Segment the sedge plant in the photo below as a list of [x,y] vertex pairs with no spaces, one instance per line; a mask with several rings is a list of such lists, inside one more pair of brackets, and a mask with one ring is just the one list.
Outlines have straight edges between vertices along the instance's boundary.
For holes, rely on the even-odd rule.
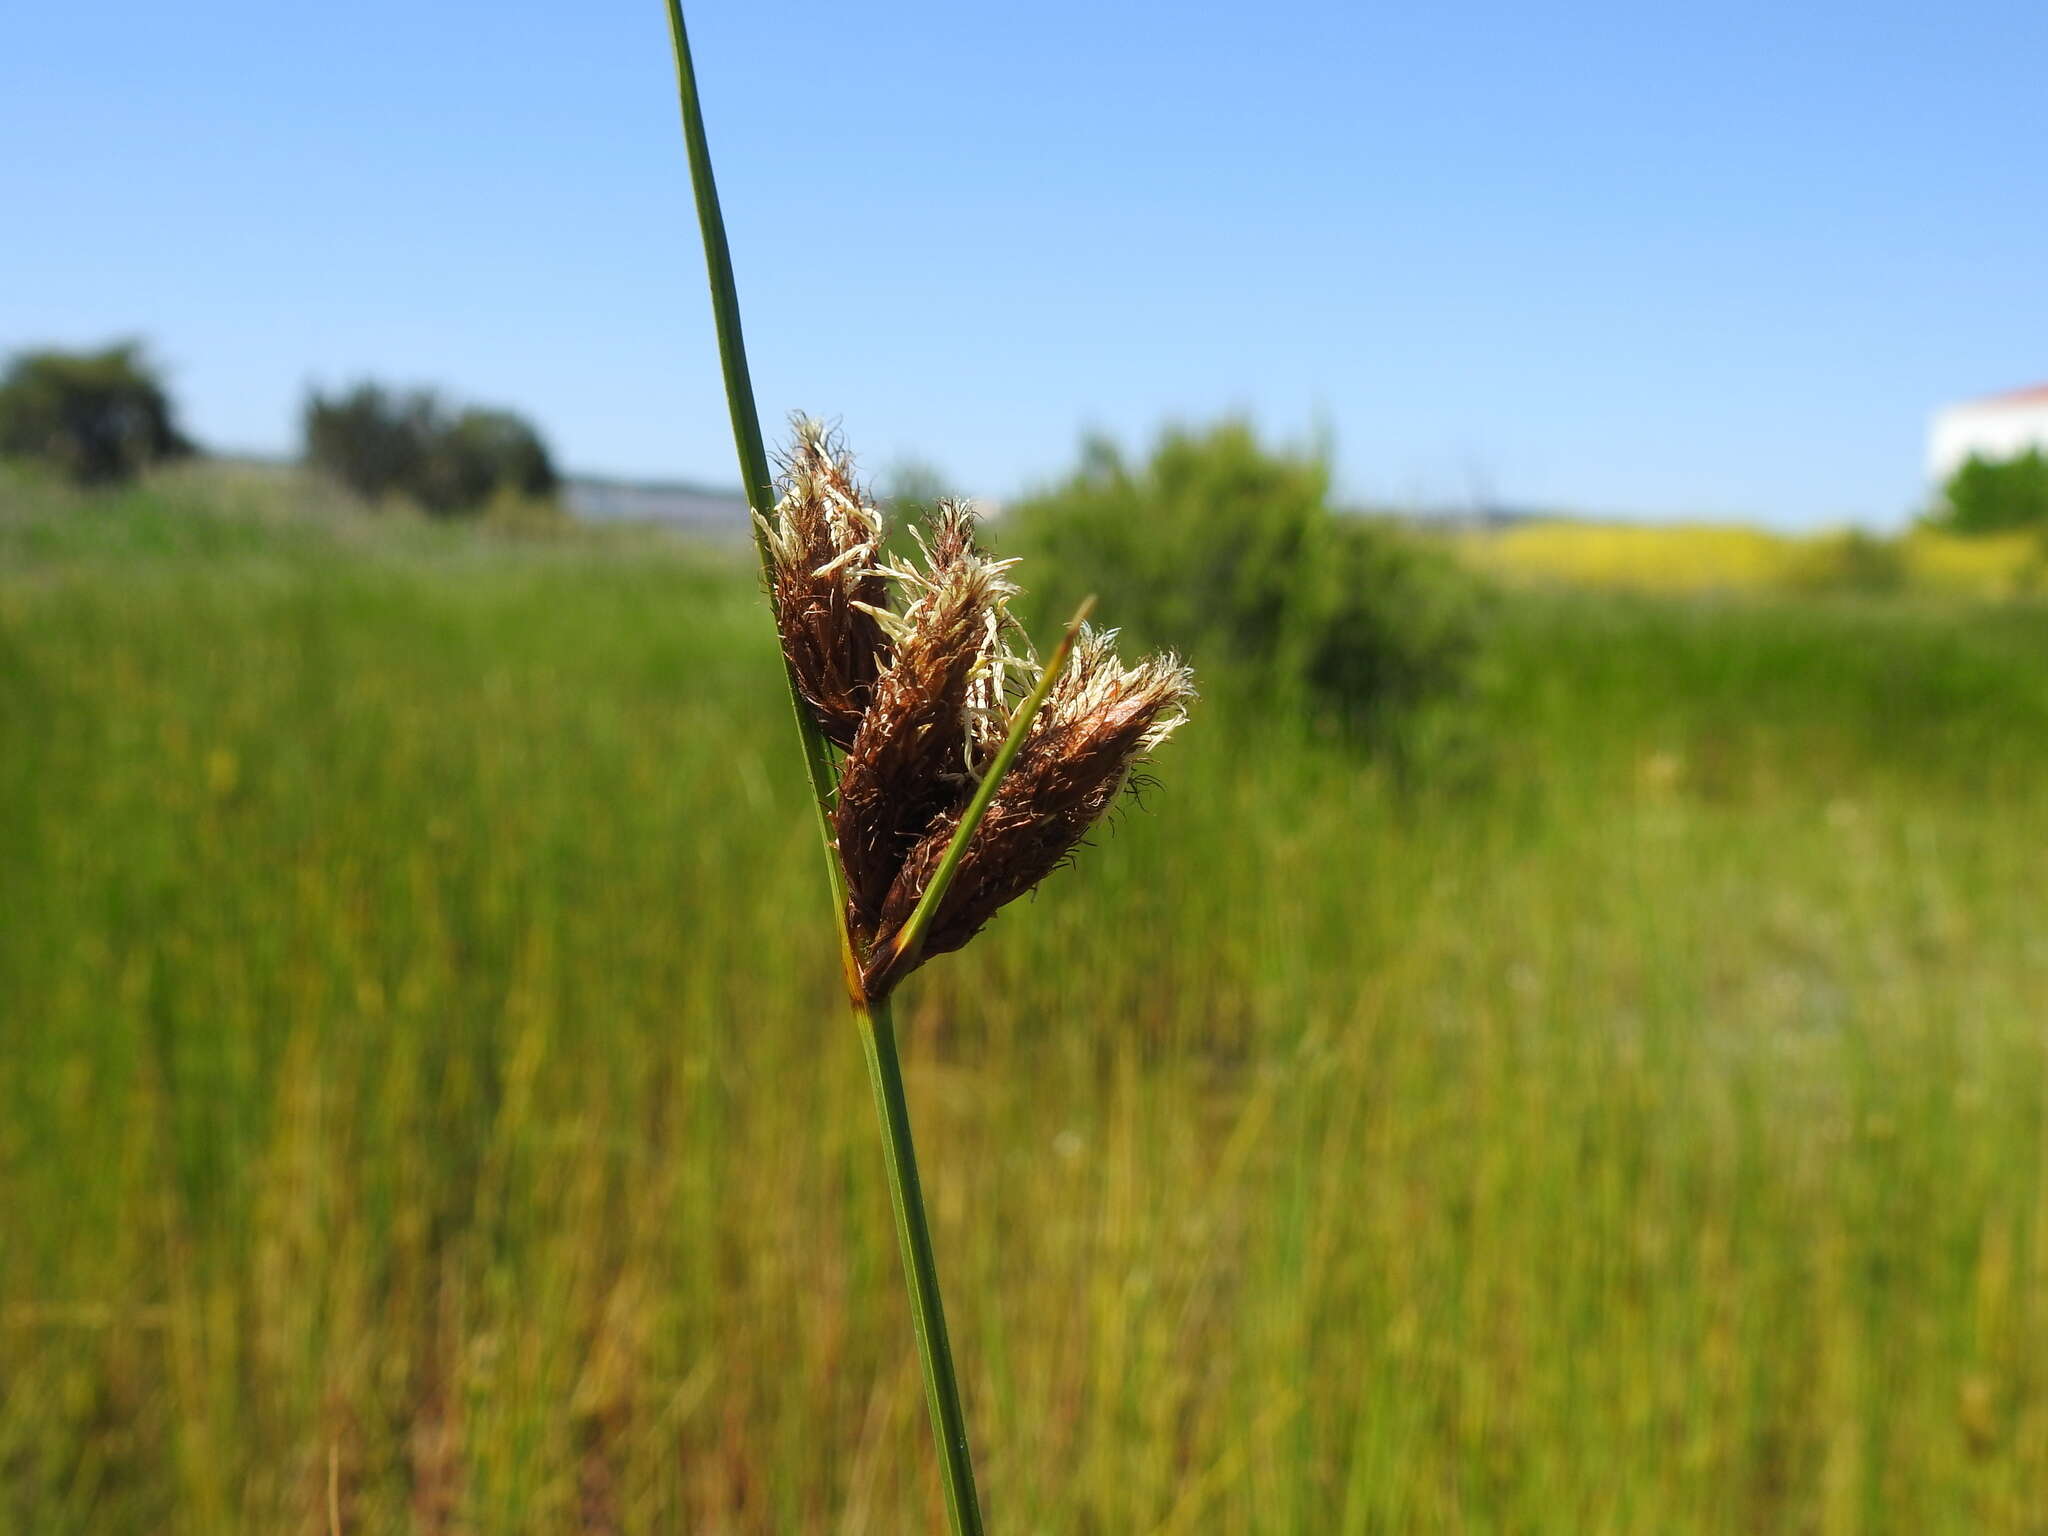
[[777,472],[772,471],[752,392],[734,281],[680,0],[667,0],[682,114],[734,437],[826,865],[841,968],[876,1100],[891,1198],[952,1531],[983,1530],[966,1427],[919,1177],[890,1004],[895,988],[929,957],[964,947],[1004,905],[1031,890],[1068,859],[1132,781],[1135,770],[1183,722],[1192,693],[1190,671],[1169,653],[1122,665],[1111,632],[1090,628],[1086,601],[1041,664],[1011,613],[1013,560],[995,560],[978,540],[971,504],[943,500],[912,530],[916,554],[888,559],[884,517],[844,445],[824,424],[798,414]]

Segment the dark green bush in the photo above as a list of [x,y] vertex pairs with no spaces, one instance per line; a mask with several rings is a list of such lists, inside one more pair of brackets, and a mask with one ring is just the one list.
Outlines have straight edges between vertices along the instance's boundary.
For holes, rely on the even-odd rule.
[[1078,471],[1062,484],[1014,507],[1007,535],[1065,575],[1067,587],[1098,591],[1104,612],[1146,644],[1168,644],[1187,652],[1208,684],[1232,672],[1266,700],[1310,715],[1319,725],[1379,745],[1402,745],[1427,709],[1467,689],[1478,649],[1480,586],[1450,554],[1391,522],[1333,511],[1328,461],[1319,454],[1270,450],[1242,422],[1228,422],[1204,431],[1168,430],[1143,465],[1132,465],[1112,443],[1091,441]]
[[17,353],[0,379],[0,456],[37,460],[52,466],[79,484],[101,484],[131,478],[154,462],[191,453],[192,446],[175,425],[173,406],[159,373],[137,343],[125,342],[94,352],[35,350]]
[[476,512],[501,494],[538,500],[552,496],[559,481],[544,442],[535,428],[512,412],[490,409],[452,409],[430,390],[395,391],[368,381],[334,397],[310,394],[303,415],[305,459],[369,501],[406,497],[437,516]]
[[1906,557],[1898,542],[1853,526],[1815,541],[1800,552],[1791,574],[1793,587],[1809,592],[1888,593],[1900,591],[1907,585],[1910,573]]
[[1947,480],[1941,505],[1932,520],[1936,526],[1960,533],[1988,533],[2028,527],[2048,529],[2048,460],[2038,448],[2005,460],[1989,460],[1974,454]]

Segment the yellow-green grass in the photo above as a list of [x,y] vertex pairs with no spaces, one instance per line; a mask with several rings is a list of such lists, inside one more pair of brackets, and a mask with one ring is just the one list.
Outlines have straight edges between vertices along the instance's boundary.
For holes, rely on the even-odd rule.
[[[1134,813],[1052,891],[908,985],[898,1008],[921,1152],[991,1528],[1007,1532],[2034,1531],[2048,1502],[2048,930],[2043,927],[2048,612],[1903,599],[1703,601],[1520,593],[1502,606],[1469,752],[1436,784],[1396,794],[1373,769],[1223,701],[1172,747],[1161,816]],[[866,1080],[839,988],[771,641],[744,560],[641,538],[518,540],[402,523],[211,516],[156,496],[52,507],[0,490],[0,1531],[325,1531],[331,1496],[347,1531],[902,1532],[942,1524]]]
[[[1784,534],[1744,525],[1595,523],[1560,519],[1529,522],[1459,536],[1459,548],[1481,569],[1508,580],[1672,593],[1722,592],[1854,585],[1854,572],[1842,570],[1843,533]],[[2031,532],[1966,537],[1918,526],[1888,542],[1897,560],[1896,578],[1900,585],[1958,597],[2002,597],[2039,590],[2048,567],[2048,545]]]

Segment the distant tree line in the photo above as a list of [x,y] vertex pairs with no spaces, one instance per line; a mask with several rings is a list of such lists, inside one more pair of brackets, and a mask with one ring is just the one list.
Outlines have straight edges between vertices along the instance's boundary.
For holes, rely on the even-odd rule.
[[[441,517],[474,513],[501,497],[541,501],[554,497],[560,481],[545,440],[531,422],[509,410],[451,404],[429,388],[396,389],[366,381],[333,394],[311,391],[301,414],[303,461],[369,502],[404,501]],[[33,461],[81,486],[120,483],[164,462],[193,454],[196,447],[180,428],[163,371],[138,342],[124,341],[96,351],[26,350],[13,356],[0,376],[0,458]]]
[[[1327,471],[1317,463],[1262,459],[1241,428],[1227,428],[1203,442],[1169,435],[1143,473],[1096,444],[1080,474],[1038,508],[1053,544],[1078,540],[1081,526],[1113,529],[1115,516],[1095,519],[1085,508],[1122,509],[1151,496],[1197,511],[1181,536],[1196,537],[1211,506],[1244,547],[1227,550],[1235,606],[1186,601],[1247,650],[1316,648],[1299,634],[1281,635],[1272,599],[1253,595],[1260,579],[1299,570],[1318,587],[1334,586],[1323,634],[1347,636],[1301,664],[1341,694],[1355,693],[1359,657],[1378,652],[1375,615],[1347,605],[1340,594],[1376,562],[1408,560],[1407,549],[1309,516],[1272,510],[1320,503]],[[370,503],[408,502],[441,517],[474,513],[499,498],[552,499],[560,481],[545,440],[532,422],[509,410],[451,403],[434,391],[363,381],[336,393],[310,392],[301,418],[303,461]],[[162,369],[138,341],[122,341],[98,350],[29,349],[16,353],[0,373],[0,458],[36,462],[82,486],[116,483],[198,450],[181,429]],[[2048,533],[2048,456],[2037,448],[1999,461],[1973,456],[1951,475],[1926,521],[1936,528],[1968,535],[2030,528]],[[1429,647],[1429,660],[1368,663],[1380,680],[1367,693],[1399,692],[1436,670],[1457,645]],[[1263,507],[1248,524],[1236,524],[1231,508]],[[1457,629],[1426,603],[1428,622],[1448,633]],[[1118,554],[1145,555],[1156,552],[1142,543]],[[1117,569],[1142,570],[1142,559]]]
[[192,444],[177,427],[171,402],[159,372],[136,342],[121,342],[98,351],[27,350],[13,356],[0,378],[0,457],[41,461],[80,485],[125,481],[152,464],[191,453]]
[[333,396],[310,393],[302,416],[305,460],[369,501],[404,498],[439,516],[475,511],[502,494],[532,499],[551,498],[559,484],[547,446],[534,427],[514,413],[499,409],[451,407],[430,389],[396,391],[368,381]]

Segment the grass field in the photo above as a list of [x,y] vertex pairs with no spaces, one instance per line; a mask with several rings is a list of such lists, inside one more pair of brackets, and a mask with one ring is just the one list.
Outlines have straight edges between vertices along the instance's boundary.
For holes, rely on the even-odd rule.
[[[1162,765],[1163,789],[1075,870],[909,985],[899,1009],[926,1178],[992,1527],[1002,1532],[2040,1531],[2048,1501],[2048,797],[2048,607],[1903,597],[1696,599],[1525,590],[1499,599],[1486,682],[1455,769],[1409,788],[1216,690]],[[0,488],[0,1532],[288,1532],[349,1531],[903,1532],[938,1529],[941,1515],[865,1077],[832,972],[820,880],[765,617],[737,558],[632,536],[524,536],[194,507],[162,494],[68,506]]]

